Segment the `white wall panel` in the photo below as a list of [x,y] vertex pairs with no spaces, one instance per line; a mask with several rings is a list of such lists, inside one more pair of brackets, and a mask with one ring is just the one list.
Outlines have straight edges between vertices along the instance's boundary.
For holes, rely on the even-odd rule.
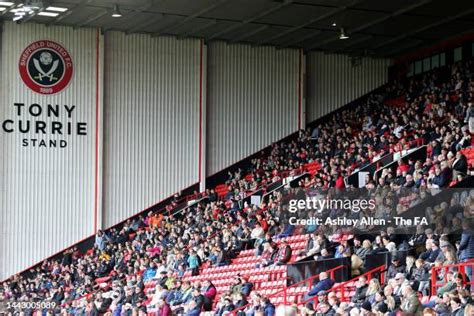
[[331,112],[378,87],[386,83],[388,79],[388,67],[391,60],[385,59],[362,58],[359,65],[353,67],[350,57],[346,55],[334,54],[328,54],[320,52],[310,52],[307,57],[307,97],[306,102],[307,119],[309,123]]
[[[95,191],[96,164],[100,167],[100,153],[96,151],[96,141],[100,139],[100,126],[96,126],[96,121],[100,123],[101,101],[102,38],[97,29],[86,29],[74,30],[70,28],[28,24],[16,24],[8,22],[3,25],[1,50],[0,79],[0,145],[2,152],[0,159],[0,279],[7,277],[94,233],[94,204],[100,193]],[[54,41],[62,45],[71,54],[73,65],[73,74],[71,82],[63,91],[52,95],[43,95],[32,91],[22,81],[19,74],[19,59],[24,49],[33,42],[46,39]],[[87,122],[87,135],[64,135],[52,134],[49,129],[53,120],[65,123]],[[33,103],[39,104],[44,108],[48,104],[59,105],[59,117],[49,116],[44,112],[36,118],[28,113],[26,108]],[[67,144],[66,148],[22,146],[24,139],[53,140],[65,140]],[[47,132],[37,134],[31,130],[27,133],[18,133],[18,121],[27,122],[44,121],[47,125]],[[15,132],[6,132],[2,127],[6,119],[15,122]],[[73,113],[69,119],[62,105],[75,106]],[[14,102],[25,103],[19,116]],[[7,123],[8,131],[13,124]]]
[[126,35],[121,32],[106,33],[105,91],[106,95],[105,113],[104,170],[104,226],[108,227],[136,213],[182,189],[198,182],[199,162],[199,105],[201,41],[197,40],[180,40],[170,37],[153,38],[147,35]]
[[221,42],[214,42],[209,45],[208,52],[208,78],[207,145],[207,174],[211,175],[297,130],[298,126],[299,90],[299,75],[300,55],[298,50],[292,49],[277,49],[273,47],[255,47],[239,44],[231,45]]

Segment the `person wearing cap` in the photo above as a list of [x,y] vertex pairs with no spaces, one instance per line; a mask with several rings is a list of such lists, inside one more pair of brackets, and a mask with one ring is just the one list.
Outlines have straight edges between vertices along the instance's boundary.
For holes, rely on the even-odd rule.
[[241,277],[243,284],[242,282],[241,290],[241,294],[242,294],[246,297],[249,295],[252,290],[254,286],[254,284],[249,280],[249,276],[243,276]]
[[321,291],[326,291],[330,289],[331,289],[334,284],[333,280],[329,278],[328,274],[325,272],[321,272],[319,275],[319,280],[313,287],[305,296],[305,300],[315,296]]
[[328,300],[328,296],[327,292],[322,290],[317,293],[318,302],[327,302]]
[[[436,260],[441,260],[446,262],[446,261],[448,257],[453,258],[457,261],[456,254],[454,248],[445,236],[442,236],[439,241],[440,249],[441,250]],[[452,262],[455,263],[457,262]]]
[[435,240],[439,238],[436,236],[431,228],[428,228],[425,230],[426,240],[431,239]]
[[409,281],[408,281],[403,273],[397,273],[395,277],[394,278],[396,285],[396,286],[394,289],[394,290],[393,294],[397,296],[401,296],[403,287],[409,285]]
[[370,302],[368,301],[364,301],[361,305],[360,312],[361,310],[361,315],[370,315],[368,314],[372,312],[372,306]]
[[166,270],[162,270],[160,269],[159,273],[157,275],[158,281],[162,288],[163,288],[169,289],[170,288],[166,285],[168,277],[167,276],[167,272]]
[[392,260],[392,262],[389,267],[387,273],[387,277],[388,279],[395,278],[395,276],[399,273],[404,273],[406,270],[406,266],[403,264],[402,263],[400,257],[397,255],[393,255]]

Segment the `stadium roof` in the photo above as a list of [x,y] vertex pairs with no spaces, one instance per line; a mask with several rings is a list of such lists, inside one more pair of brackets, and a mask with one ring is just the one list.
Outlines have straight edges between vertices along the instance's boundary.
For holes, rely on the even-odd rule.
[[[40,8],[22,18],[19,23],[30,21],[52,25],[67,25],[76,27],[89,26],[102,27],[104,31],[111,30],[118,30],[130,33],[149,33],[154,36],[165,35],[175,35],[182,38],[191,37],[203,38],[207,41],[216,40],[224,40],[230,42],[244,42],[256,45],[274,45],[280,47],[296,47],[303,48],[307,51],[314,50],[361,55],[368,55],[384,57],[394,57],[421,47],[429,46],[442,40],[474,31],[474,7],[471,0],[289,0],[71,0],[53,1],[37,0],[17,1],[11,0],[14,4],[0,8],[0,19],[11,20],[23,3],[40,3]],[[67,8],[64,12],[53,11],[50,15],[47,7]],[[342,27],[349,38],[344,40],[339,39]],[[119,19],[111,16],[118,10],[123,15]]]

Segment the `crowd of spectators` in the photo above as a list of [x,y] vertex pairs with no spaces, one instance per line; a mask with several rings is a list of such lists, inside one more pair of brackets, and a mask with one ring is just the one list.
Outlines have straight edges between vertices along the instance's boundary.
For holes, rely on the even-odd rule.
[[[351,240],[339,242],[337,248],[331,251],[322,233],[310,235],[306,249],[313,257],[324,251],[330,254],[325,258],[335,258],[341,250],[351,257],[353,277],[354,275],[354,264],[361,262],[361,266],[356,267],[361,275],[354,284],[355,289],[349,301],[340,301],[336,291],[331,290],[335,280],[328,279],[328,275],[324,271],[305,297],[306,304],[299,308],[299,315],[310,315],[316,313],[320,315],[369,315],[384,315],[402,312],[406,315],[420,315],[425,312],[433,311],[437,315],[465,315],[464,310],[472,310],[471,282],[473,282],[474,252],[474,190],[470,189],[461,194],[454,192],[451,206],[443,211],[444,220],[451,218],[461,219],[460,227],[450,227],[449,233],[443,229],[424,228],[420,224],[411,235],[395,233],[395,228],[390,227],[376,235],[356,235]],[[365,271],[364,266],[366,255],[391,253],[390,266],[384,273],[385,283],[380,283],[381,278],[374,277],[370,280],[361,273]],[[463,268],[455,267],[457,263],[472,262]],[[422,303],[422,297],[430,298]],[[322,245],[319,250],[314,244]],[[432,275],[433,267],[437,272]],[[430,292],[433,287],[435,292]],[[298,310],[295,306],[294,311]]]
[[[228,265],[241,250],[254,247],[259,260],[258,267],[288,264],[293,250],[285,243],[275,243],[279,238],[293,235],[297,228],[288,222],[288,214],[282,204],[284,197],[279,191],[259,206],[241,202],[247,193],[263,185],[277,181],[285,171],[291,175],[308,162],[317,162],[321,168],[316,174],[301,181],[300,187],[322,189],[346,187],[344,177],[390,152],[399,153],[427,144],[428,152],[426,161],[401,161],[395,173],[386,168],[379,178],[368,177],[366,186],[377,198],[407,209],[415,204],[413,200],[401,201],[388,194],[406,187],[421,196],[423,189],[443,188],[467,176],[469,172],[465,157],[458,151],[471,145],[471,137],[467,124],[471,121],[474,97],[474,62],[470,62],[434,71],[405,85],[397,82],[387,85],[385,91],[369,96],[359,106],[335,113],[313,130],[301,131],[297,139],[273,145],[270,154],[253,160],[250,168],[229,174],[227,194],[221,200],[212,189],[202,195],[205,199],[179,215],[173,215],[169,206],[166,213],[151,213],[128,220],[123,226],[97,233],[94,248],[83,254],[75,248],[68,250],[60,260],[45,261],[28,276],[14,276],[0,286],[0,300],[49,300],[56,303],[56,311],[69,315],[79,314],[144,315],[151,310],[162,316],[174,314],[197,315],[202,311],[212,311],[216,305],[217,315],[223,315],[236,308],[251,304],[244,312],[253,315],[273,315],[276,309],[267,298],[252,290],[252,284],[239,275],[234,285],[216,301],[216,288],[210,281],[191,283],[181,280],[185,274],[197,275],[203,265],[216,266]],[[459,245],[445,238],[442,224],[437,222],[433,213],[434,231],[421,231],[410,240],[399,240],[390,228],[375,238],[334,243],[328,241],[325,227],[307,226],[301,232],[313,233],[304,252],[298,257],[320,259],[342,256],[352,257],[354,275],[364,272],[364,258],[368,253],[398,250],[402,246],[420,247],[423,253],[417,255],[413,270],[431,264],[436,265],[474,258],[474,235],[465,227]],[[384,301],[388,311],[413,311],[417,291],[427,291],[426,272],[405,272],[407,257],[393,262],[388,272],[397,271],[396,275],[389,275],[387,284],[365,295],[360,290],[355,301],[350,303],[351,312],[376,309]],[[453,225],[466,224],[473,211],[474,199],[472,195],[462,200],[460,195],[451,207],[457,210],[449,220]],[[460,306],[470,308],[464,291],[456,286],[440,298],[451,311],[457,312]],[[312,308],[327,316],[346,305],[332,297],[328,302],[320,300],[317,306],[307,304],[305,313],[311,313]],[[404,106],[386,106],[386,99],[404,95]],[[146,295],[145,283],[150,280],[158,281],[151,298]],[[437,248],[458,250],[450,254]],[[328,289],[309,292],[308,297]],[[442,305],[440,300],[434,307]]]

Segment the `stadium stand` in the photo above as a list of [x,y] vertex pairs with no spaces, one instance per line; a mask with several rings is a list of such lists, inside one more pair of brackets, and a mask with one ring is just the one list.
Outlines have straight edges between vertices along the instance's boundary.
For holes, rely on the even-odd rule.
[[[447,234],[441,219],[405,238],[392,234],[390,227],[372,238],[326,230],[322,227],[296,226],[289,223],[283,207],[284,195],[279,191],[268,190],[268,199],[259,206],[239,202],[259,188],[264,190],[277,180],[300,175],[298,189],[321,188],[345,188],[347,175],[389,153],[400,153],[426,146],[426,160],[400,160],[395,170],[384,168],[379,178],[367,178],[366,189],[377,191],[406,189],[412,192],[454,186],[472,175],[474,159],[473,137],[466,125],[474,100],[474,62],[468,62],[438,69],[406,83],[393,82],[362,100],[358,106],[329,115],[313,129],[300,132],[297,139],[274,144],[269,155],[253,160],[251,169],[232,172],[227,182],[216,186],[214,190],[180,198],[202,200],[183,212],[173,213],[173,204],[162,212],[130,219],[121,227],[97,234],[94,247],[85,253],[72,249],[66,252],[61,261],[46,261],[29,276],[14,276],[0,286],[0,299],[48,299],[56,303],[55,312],[67,315],[173,315],[274,315],[279,308],[288,308],[296,315],[346,315],[363,315],[369,312],[401,312],[407,315],[419,315],[424,308],[446,315],[460,315],[471,308],[472,267],[474,263],[474,233],[472,229],[472,217],[474,210],[474,190],[454,197],[451,205],[438,204],[435,209],[449,210],[449,222],[455,233]],[[348,257],[352,260],[352,278],[336,283],[334,273],[344,267],[340,265],[292,285],[287,284],[287,265],[299,261],[304,257],[314,260]],[[393,255],[387,269],[381,265],[365,272],[364,266],[366,255],[376,253],[396,252],[408,244],[413,251],[404,258]],[[423,200],[416,194],[398,202],[397,211],[406,212]]]

